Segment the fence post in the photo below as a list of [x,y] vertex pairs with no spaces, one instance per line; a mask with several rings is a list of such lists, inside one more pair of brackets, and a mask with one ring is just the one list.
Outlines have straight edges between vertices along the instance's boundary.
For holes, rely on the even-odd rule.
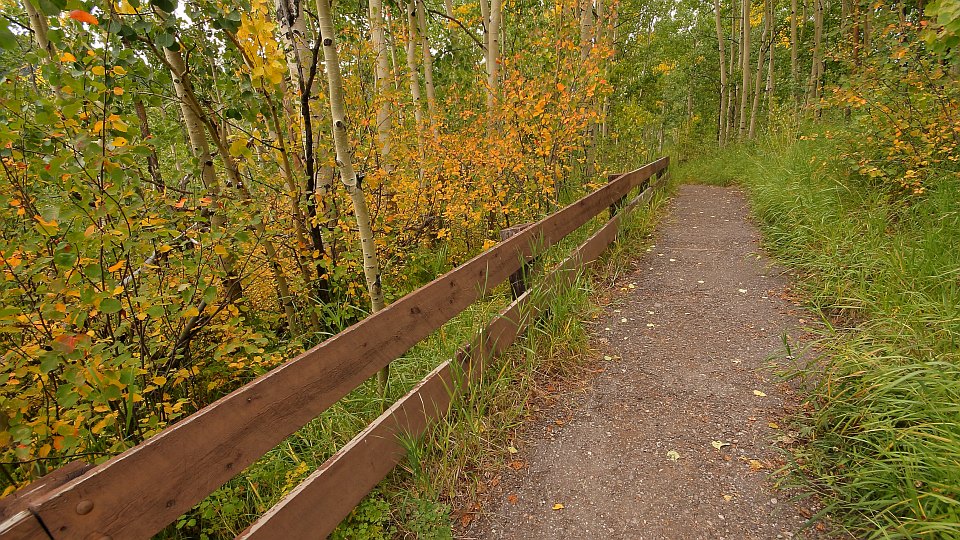
[[[609,218],[611,219],[617,214],[624,204],[626,200],[626,195],[621,197],[615,201],[609,207]],[[616,179],[622,176],[625,173],[616,173],[612,174],[608,174],[607,179],[608,183],[612,182]]]
[[[512,295],[512,299],[516,299],[527,290],[529,283],[529,277],[537,258],[532,258],[523,263],[519,269],[509,276],[509,281]],[[500,230],[501,241],[507,240],[533,224],[531,222],[518,225]]]

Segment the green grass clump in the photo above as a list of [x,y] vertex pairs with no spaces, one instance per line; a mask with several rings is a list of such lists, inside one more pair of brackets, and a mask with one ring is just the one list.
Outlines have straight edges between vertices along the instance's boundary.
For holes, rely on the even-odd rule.
[[725,184],[735,182],[746,187],[768,248],[779,260],[799,273],[798,287],[811,308],[821,314],[825,323],[812,349],[818,353],[806,372],[810,381],[809,411],[799,419],[806,442],[796,454],[796,470],[837,521],[858,536],[872,538],[960,538],[960,242],[960,186],[955,175],[945,172],[922,198],[900,199],[848,174],[830,159],[840,151],[836,142],[817,135],[797,141],[771,139],[759,145],[734,147],[682,170],[683,179]]

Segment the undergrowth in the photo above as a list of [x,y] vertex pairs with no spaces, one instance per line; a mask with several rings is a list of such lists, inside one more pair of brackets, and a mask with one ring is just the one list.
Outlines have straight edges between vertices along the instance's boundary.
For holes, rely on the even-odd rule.
[[960,249],[960,183],[954,173],[944,172],[923,196],[903,200],[842,169],[831,157],[843,150],[827,131],[796,138],[774,137],[757,145],[732,147],[682,169],[682,180],[726,185],[737,182],[747,190],[769,251],[799,274],[798,288],[809,307],[823,317],[812,347],[816,359],[798,375],[810,381],[807,409],[798,420],[804,443],[794,452],[795,476],[825,503],[825,512],[858,538],[960,538]]
[[[620,237],[590,272],[578,275],[573,285],[559,291],[549,301],[549,309],[508,352],[490,366],[480,381],[455,399],[445,420],[435,423],[421,439],[404,441],[409,456],[341,523],[331,539],[450,538],[455,520],[471,514],[478,497],[491,487],[490,481],[511,456],[508,450],[530,412],[528,405],[545,382],[580,371],[590,356],[584,320],[596,309],[596,288],[626,267],[625,261],[637,256],[654,223],[665,194],[663,189],[651,203],[625,215]],[[172,538],[223,538],[235,536],[278,501],[442,361],[453,356],[459,346],[467,342],[509,302],[509,291],[505,283],[460,314],[391,364],[389,385],[383,394],[374,380],[367,381],[227,483],[160,535]],[[542,255],[541,268],[548,271],[607,220],[605,211]]]

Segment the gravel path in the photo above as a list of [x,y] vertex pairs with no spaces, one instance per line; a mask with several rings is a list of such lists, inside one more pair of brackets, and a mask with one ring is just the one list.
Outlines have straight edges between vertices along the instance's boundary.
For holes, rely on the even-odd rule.
[[679,190],[649,252],[638,261],[635,271],[625,276],[604,315],[595,321],[593,345],[604,356],[603,371],[584,394],[552,411],[528,429],[514,462],[520,470],[505,469],[500,487],[462,538],[513,539],[605,538],[658,539],[738,539],[811,538],[811,532],[799,530],[812,510],[809,502],[794,503],[788,494],[773,487],[770,475],[783,461],[776,445],[790,442],[791,435],[779,424],[793,401],[790,386],[778,383],[773,362],[782,357],[784,332],[793,340],[800,335],[804,314],[784,297],[790,281],[759,252],[759,232],[751,222],[744,197],[737,189],[686,185]]

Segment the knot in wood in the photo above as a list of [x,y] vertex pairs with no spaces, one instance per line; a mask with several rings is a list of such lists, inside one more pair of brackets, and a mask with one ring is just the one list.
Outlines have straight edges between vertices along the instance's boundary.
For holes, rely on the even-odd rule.
[[91,512],[94,506],[93,502],[89,500],[82,500],[76,505],[76,510],[77,514],[81,515],[85,515]]

